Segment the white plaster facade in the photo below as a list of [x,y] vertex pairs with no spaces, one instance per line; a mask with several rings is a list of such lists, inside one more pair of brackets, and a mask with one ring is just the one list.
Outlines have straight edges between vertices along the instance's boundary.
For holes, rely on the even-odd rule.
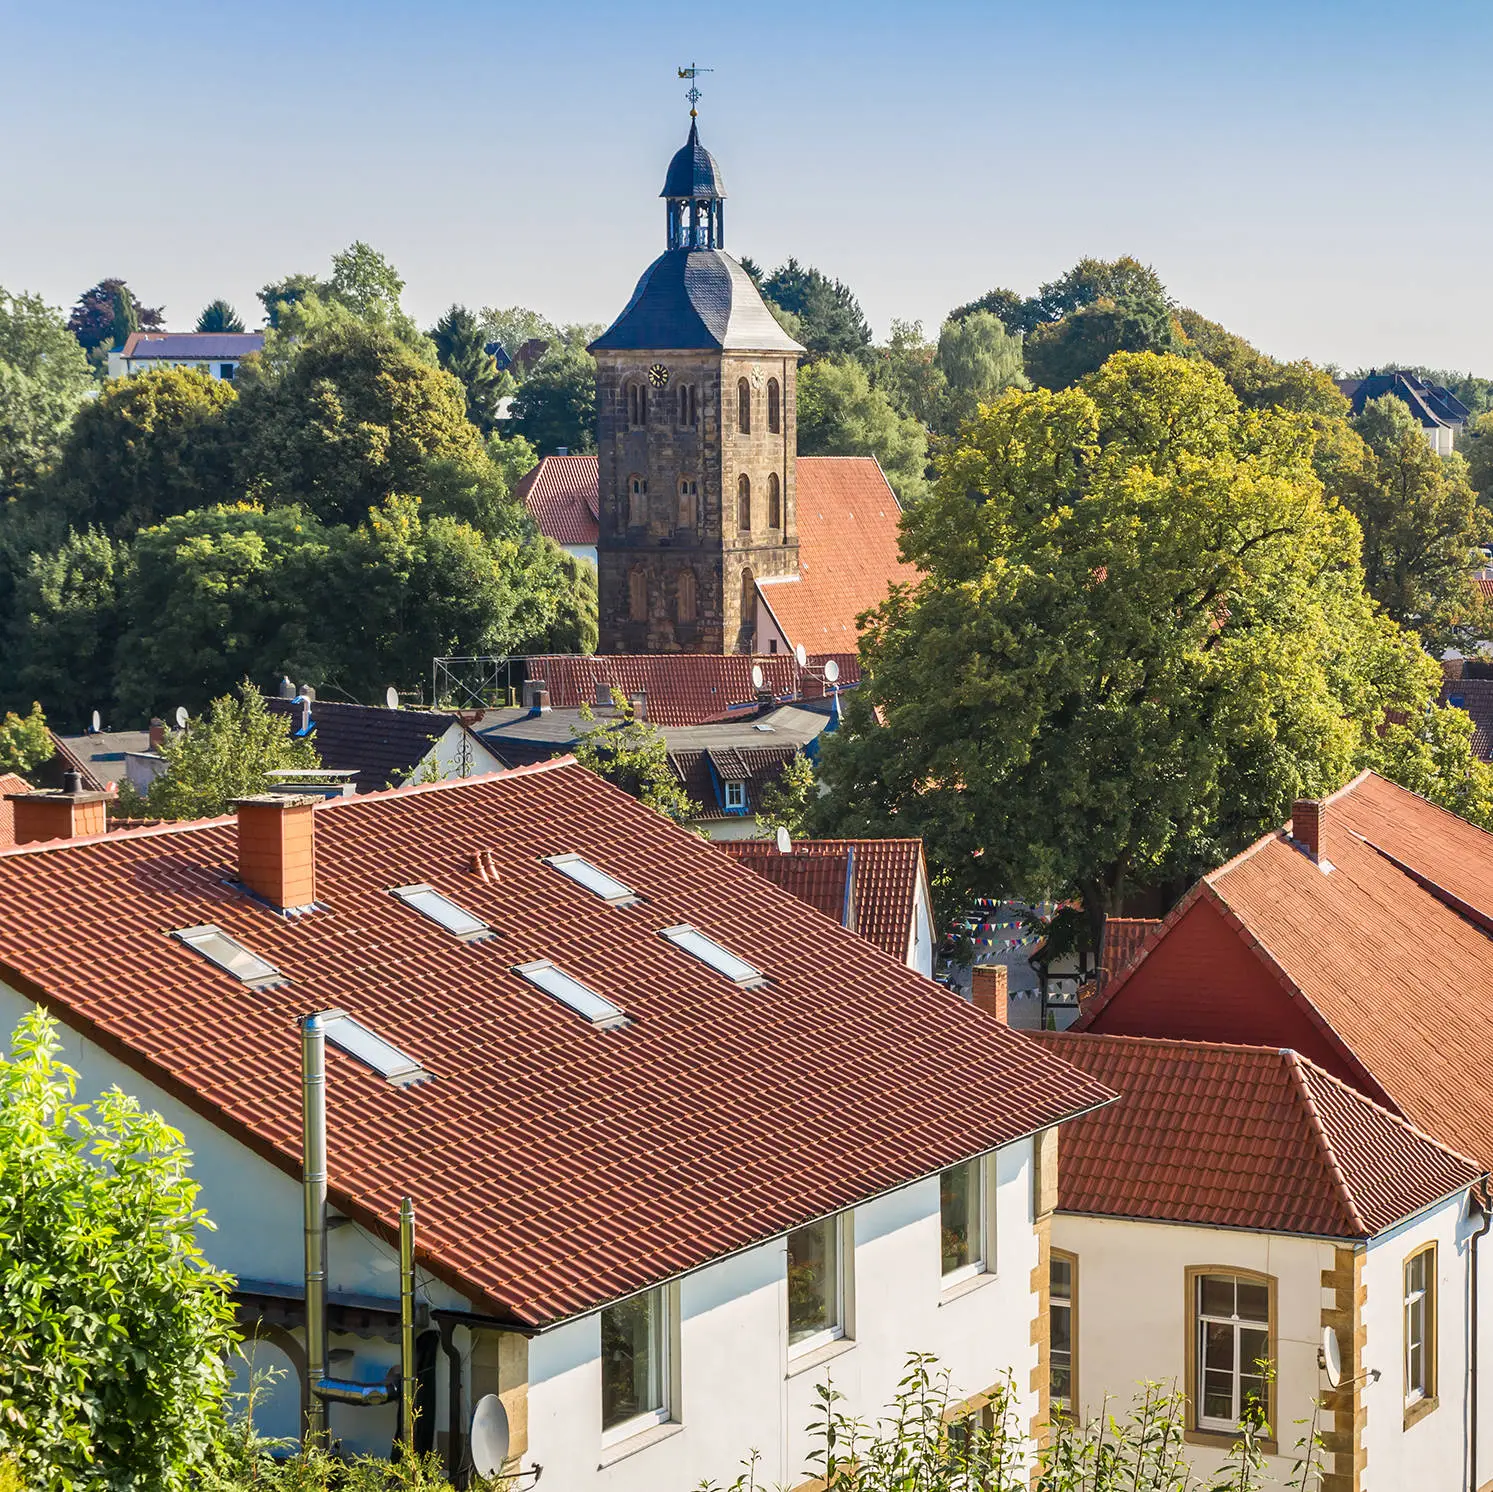
[[430,751],[415,768],[410,781],[422,781],[428,773],[442,781],[465,776],[471,777],[505,770],[505,765],[483,742],[476,734],[455,720],[445,733],[435,741]]

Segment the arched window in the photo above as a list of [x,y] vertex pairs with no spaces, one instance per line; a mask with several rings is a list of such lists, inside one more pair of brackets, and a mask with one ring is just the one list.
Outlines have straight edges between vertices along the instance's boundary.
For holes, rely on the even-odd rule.
[[696,479],[680,477],[678,491],[677,527],[683,529],[694,529],[698,521],[698,485]]
[[778,475],[774,472],[769,475],[768,482],[768,527],[776,531],[782,527],[782,519],[780,485]]
[[680,623],[693,623],[697,618],[697,598],[696,579],[693,571],[687,569],[680,572],[678,579],[677,598],[677,618]]
[[628,525],[632,527],[646,526],[648,521],[647,506],[647,481],[639,475],[635,474],[629,478],[628,501]]
[[741,578],[741,635],[738,642],[748,652],[755,652],[756,634],[757,592],[754,572],[748,567],[743,570]]
[[751,500],[751,490],[749,477],[744,472],[738,479],[738,528],[743,531],[749,531],[752,527]]
[[629,616],[631,621],[638,622],[646,621],[648,616],[648,587],[647,572],[641,565],[632,569],[629,574]]
[[767,409],[768,429],[770,433],[777,434],[781,431],[780,389],[777,379],[769,379],[767,387]]
[[738,429],[741,434],[749,433],[751,426],[751,395],[750,386],[746,378],[741,378],[738,382]]
[[627,412],[629,427],[640,428],[647,424],[647,386],[640,383],[628,383],[627,388]]
[[694,428],[697,422],[696,411],[696,387],[692,384],[680,384],[677,393],[677,420],[680,428]]

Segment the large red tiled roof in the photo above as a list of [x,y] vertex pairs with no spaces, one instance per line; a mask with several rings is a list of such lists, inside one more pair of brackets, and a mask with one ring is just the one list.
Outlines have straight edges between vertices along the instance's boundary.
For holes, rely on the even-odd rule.
[[[760,656],[675,653],[652,655],[550,655],[530,657],[525,661],[526,677],[547,682],[552,708],[571,709],[596,703],[598,685],[615,689],[627,696],[647,693],[647,717],[653,724],[673,728],[713,723],[734,716],[744,716],[757,706],[757,692],[752,680],[753,665],[762,667],[765,687],[777,701],[824,698],[823,658],[811,659],[812,668],[799,670],[794,657],[783,655]],[[847,687],[859,681],[858,660],[854,653],[832,655],[841,669],[837,687]]]
[[[1078,1023],[1088,1030],[1125,1031],[1128,987],[1144,988],[1148,965],[1200,902],[1212,907],[1319,1033],[1341,1074],[1387,1098],[1407,1119],[1464,1154],[1493,1162],[1493,1086],[1486,1079],[1493,1055],[1493,835],[1369,772],[1324,802],[1323,854],[1333,868],[1327,874],[1290,840],[1288,828],[1272,834],[1199,882],[1148,941],[1140,957],[1104,987]],[[1206,1034],[1211,996],[1204,972],[1194,995],[1174,1008],[1174,1034]]]
[[809,852],[797,843],[790,854],[779,854],[775,844],[752,841],[722,841],[716,846],[756,873],[841,925],[853,925],[852,878],[852,856],[848,850]]
[[[1109,1097],[1107,1090],[873,949],[573,763],[329,801],[315,809],[319,911],[286,919],[234,890],[235,823],[223,819],[0,852],[0,979],[31,996],[293,1175],[301,1149],[297,1021],[310,1011],[342,1008],[423,1064],[435,1080],[397,1089],[335,1048],[328,1051],[330,1193],[335,1206],[389,1238],[401,1196],[413,1195],[420,1215],[420,1263],[489,1311],[537,1325],[562,1319],[1039,1129]],[[170,937],[170,929],[213,923],[277,966],[288,982],[252,991]],[[623,1008],[631,1024],[599,1031],[510,971],[547,957]],[[662,939],[660,929],[688,921],[766,973],[767,983],[745,992]],[[388,893],[424,881],[489,923],[492,939],[464,944]],[[577,852],[630,886],[642,901],[619,911],[540,861],[561,852]]]
[[547,455],[521,479],[514,495],[525,503],[540,532],[562,546],[595,546],[598,542],[598,489],[597,456],[593,454]]
[[5,798],[4,794],[29,792],[32,788],[26,780],[13,773],[2,773],[0,777],[0,850],[15,845],[14,813],[14,805]]
[[901,509],[877,462],[871,457],[799,457],[796,506],[799,546],[799,578],[758,581],[758,592],[791,647],[803,644],[810,653],[856,650],[858,635],[856,616],[882,603],[893,585],[915,583],[919,572],[897,554]]
[[[792,864],[821,857],[834,862],[848,856],[853,863],[854,929],[859,935],[902,962],[907,959],[917,887],[924,872],[922,842],[917,838],[796,840],[790,856],[781,855],[772,841],[735,841],[719,843],[718,847],[758,873],[823,910],[830,910],[830,891],[805,878],[802,883],[813,895],[798,893]],[[840,895],[843,906],[844,882],[841,878]],[[842,912],[830,912],[839,921]]]
[[1137,1037],[1069,1033],[1031,1033],[1046,1047],[1122,1094],[1120,1102],[1062,1127],[1059,1139],[1059,1205],[1064,1211],[1340,1238],[1368,1238],[1481,1179],[1482,1170],[1293,1051]]

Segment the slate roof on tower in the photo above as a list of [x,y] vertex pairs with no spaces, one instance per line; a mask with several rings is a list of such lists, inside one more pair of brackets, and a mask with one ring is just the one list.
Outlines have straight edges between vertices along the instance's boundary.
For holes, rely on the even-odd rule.
[[665,198],[724,198],[726,194],[722,175],[712,155],[700,143],[697,123],[692,119],[687,143],[676,152],[669,165],[664,186],[659,195]]

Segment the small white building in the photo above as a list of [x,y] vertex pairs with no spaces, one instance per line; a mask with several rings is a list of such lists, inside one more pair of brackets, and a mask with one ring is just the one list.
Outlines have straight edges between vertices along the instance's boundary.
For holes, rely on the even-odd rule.
[[244,357],[262,352],[266,341],[264,332],[224,333],[137,331],[129,336],[122,347],[109,352],[108,375],[114,379],[162,367],[194,367],[217,379],[231,381],[235,377],[239,363]]

